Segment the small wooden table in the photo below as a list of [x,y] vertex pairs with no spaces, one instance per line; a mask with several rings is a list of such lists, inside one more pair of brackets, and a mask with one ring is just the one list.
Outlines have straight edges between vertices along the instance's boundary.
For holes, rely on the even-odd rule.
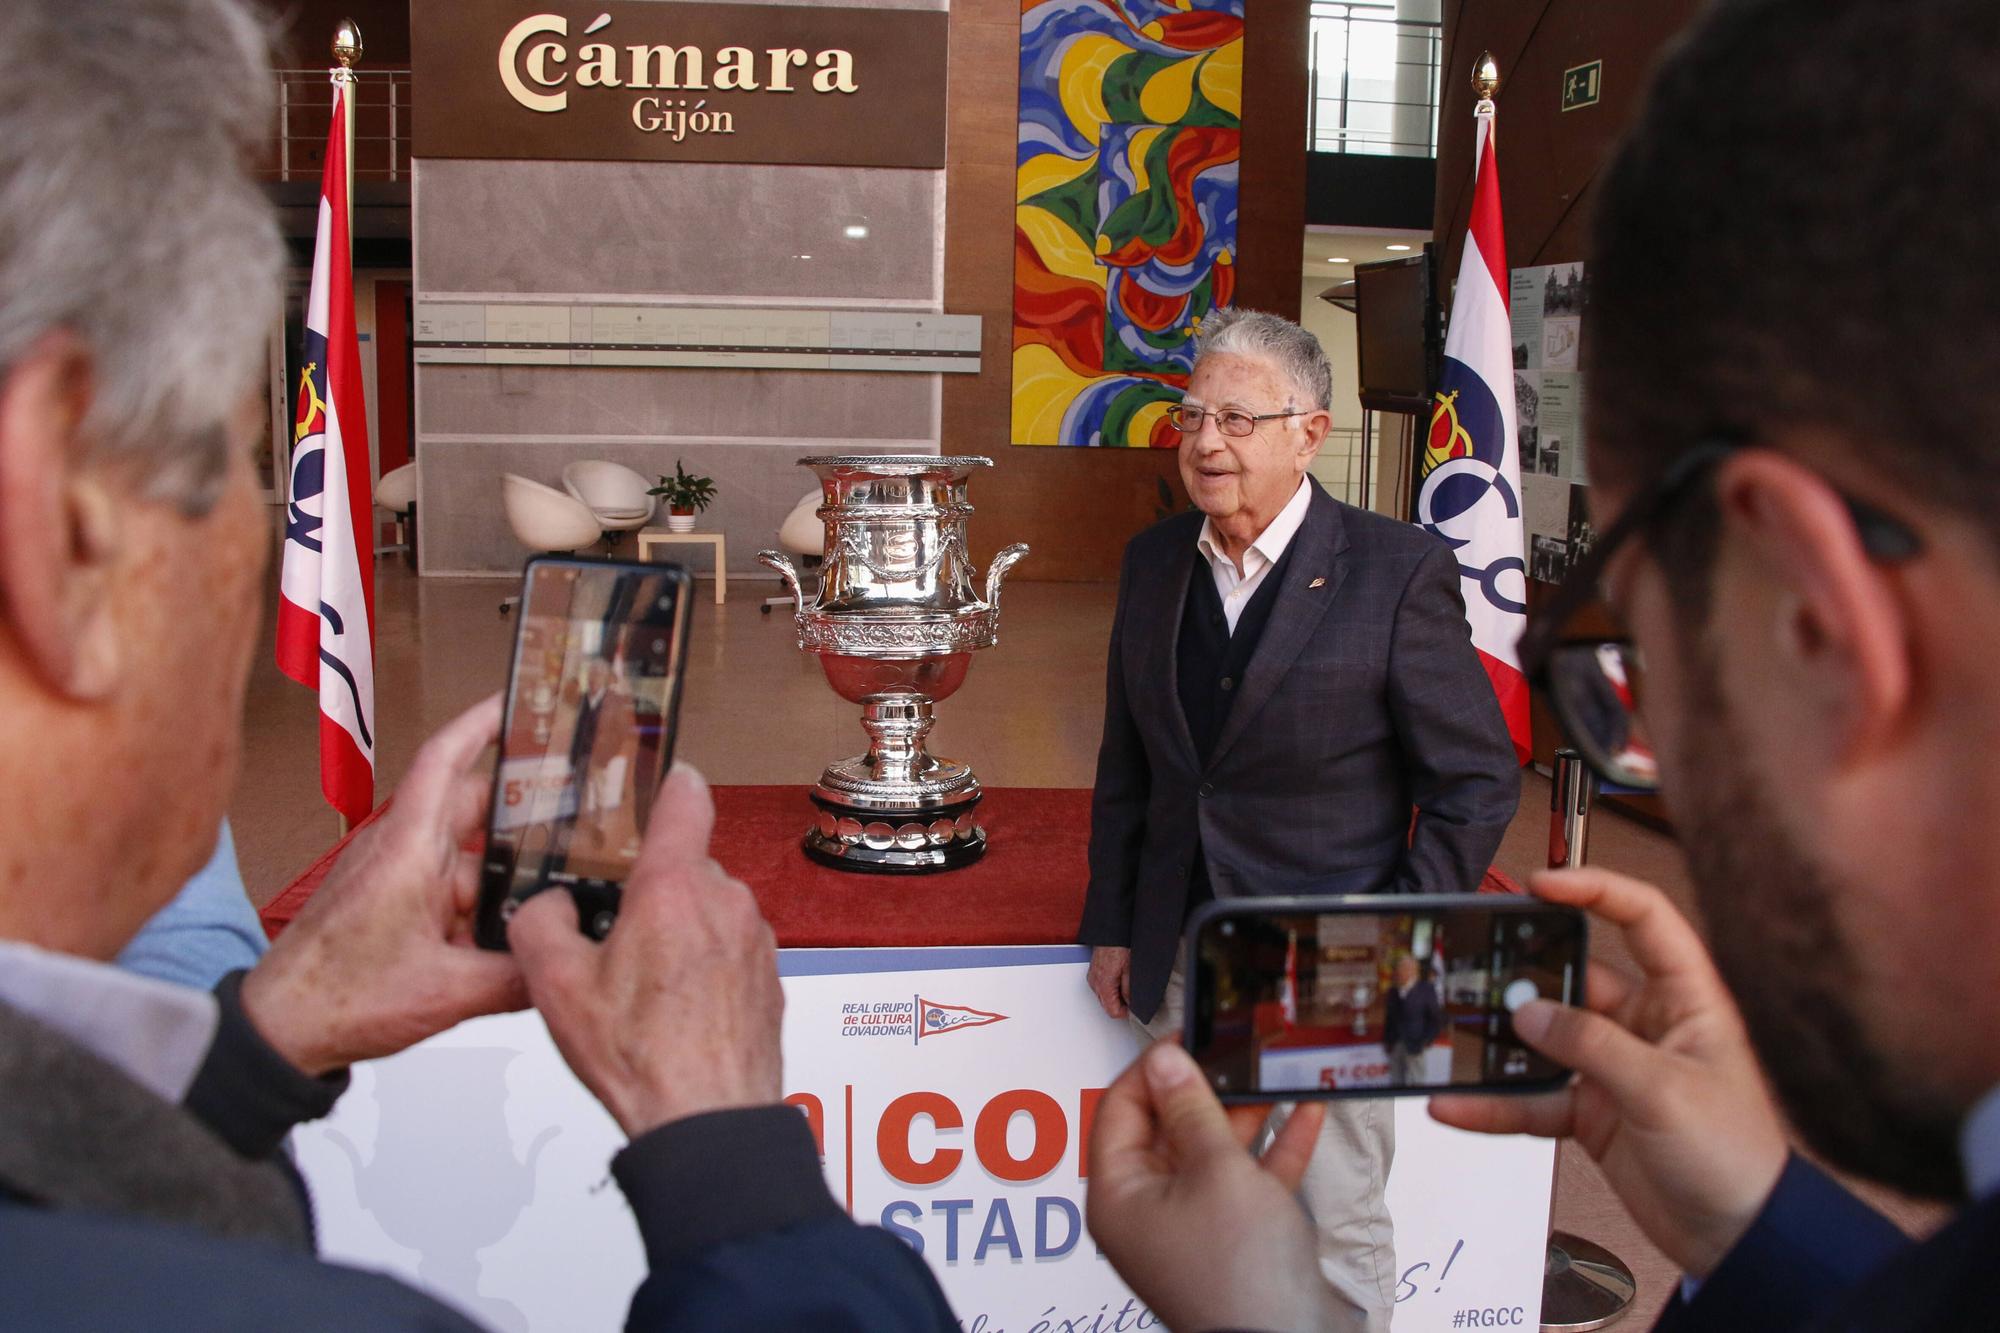
[[719,605],[726,601],[726,547],[724,534],[717,532],[673,532],[661,526],[648,526],[640,530],[637,536],[637,550],[640,561],[650,560],[652,547],[657,544],[683,543],[708,544],[712,546],[714,555],[715,601]]

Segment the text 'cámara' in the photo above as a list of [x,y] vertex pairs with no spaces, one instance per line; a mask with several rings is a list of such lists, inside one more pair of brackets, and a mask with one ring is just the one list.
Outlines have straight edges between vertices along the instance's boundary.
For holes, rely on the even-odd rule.
[[[570,48],[567,18],[543,12],[520,20],[503,38],[498,55],[499,75],[509,94],[524,108],[542,113],[566,110],[571,87],[708,91],[857,93],[853,53],[838,48],[813,52],[794,47],[769,47],[759,50],[731,44],[708,50],[696,45],[648,44],[618,45],[598,39]],[[583,36],[600,36],[611,25],[602,17]]]

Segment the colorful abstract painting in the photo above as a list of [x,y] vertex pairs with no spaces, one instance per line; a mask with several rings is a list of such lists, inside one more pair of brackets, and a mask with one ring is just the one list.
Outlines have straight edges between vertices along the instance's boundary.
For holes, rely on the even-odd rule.
[[1230,303],[1235,274],[1244,0],[1023,0],[1017,163],[1012,439],[1016,444],[1163,447],[1179,444],[1164,409],[1181,397],[1191,367],[1193,334],[1205,312]]

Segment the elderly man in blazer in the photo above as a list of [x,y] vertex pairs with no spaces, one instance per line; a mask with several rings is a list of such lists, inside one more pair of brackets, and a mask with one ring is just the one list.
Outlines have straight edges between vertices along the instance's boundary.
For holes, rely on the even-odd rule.
[[[1180,472],[1198,512],[1171,517],[1135,537],[1126,550],[1109,650],[1106,715],[1095,784],[1088,892],[1078,940],[1093,947],[1089,984],[1110,1016],[1130,1016],[1156,1038],[1178,1030],[1182,1013],[1178,944],[1190,912],[1207,899],[1311,893],[1463,892],[1475,889],[1518,805],[1518,766],[1500,710],[1469,637],[1453,552],[1421,529],[1334,501],[1306,472],[1330,426],[1331,370],[1316,338],[1295,324],[1262,312],[1221,310],[1205,321],[1185,401],[1169,410],[1181,435]],[[1394,1142],[1390,1102],[1334,1102],[1302,1192],[1319,1228],[1321,1269],[1374,1330],[1387,1330],[1397,1277],[1384,1187]]]

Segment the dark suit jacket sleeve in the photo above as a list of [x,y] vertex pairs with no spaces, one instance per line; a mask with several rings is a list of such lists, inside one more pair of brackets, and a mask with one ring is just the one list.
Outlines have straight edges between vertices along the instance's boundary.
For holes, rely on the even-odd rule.
[[1078,940],[1085,945],[1129,947],[1140,854],[1151,787],[1149,766],[1140,733],[1130,711],[1122,658],[1126,612],[1133,572],[1133,556],[1129,547],[1124,558],[1108,653],[1105,715],[1092,800],[1092,820],[1088,854],[1089,880]]
[[298,1070],[265,1041],[243,1009],[240,990],[246,973],[240,970],[226,975],[214,991],[218,1006],[217,1033],[183,1101],[185,1108],[242,1157],[260,1161],[276,1154],[286,1135],[296,1126],[325,1116],[348,1087],[349,1075],[345,1069],[317,1079]]
[[1772,1333],[1807,1326],[1818,1315],[1834,1308],[1846,1292],[1910,1242],[1899,1229],[1813,1166],[1794,1155],[1753,1225],[1687,1302],[1677,1292],[1654,1327],[1662,1333]]
[[1470,640],[1456,562],[1449,549],[1439,544],[1420,560],[1396,612],[1388,672],[1388,705],[1401,742],[1417,816],[1412,839],[1395,879],[1395,891],[1441,893],[1476,891],[1518,806],[1520,775],[1512,744],[1490,682]]
[[613,1161],[613,1173],[633,1208],[647,1253],[649,1275],[634,1297],[626,1326],[637,1333],[663,1333],[667,1330],[833,1330],[958,1333],[952,1310],[924,1260],[909,1246],[880,1228],[860,1226],[844,1212],[828,1191],[815,1144],[803,1117],[792,1107],[769,1106],[708,1113],[669,1124],[640,1137]]

